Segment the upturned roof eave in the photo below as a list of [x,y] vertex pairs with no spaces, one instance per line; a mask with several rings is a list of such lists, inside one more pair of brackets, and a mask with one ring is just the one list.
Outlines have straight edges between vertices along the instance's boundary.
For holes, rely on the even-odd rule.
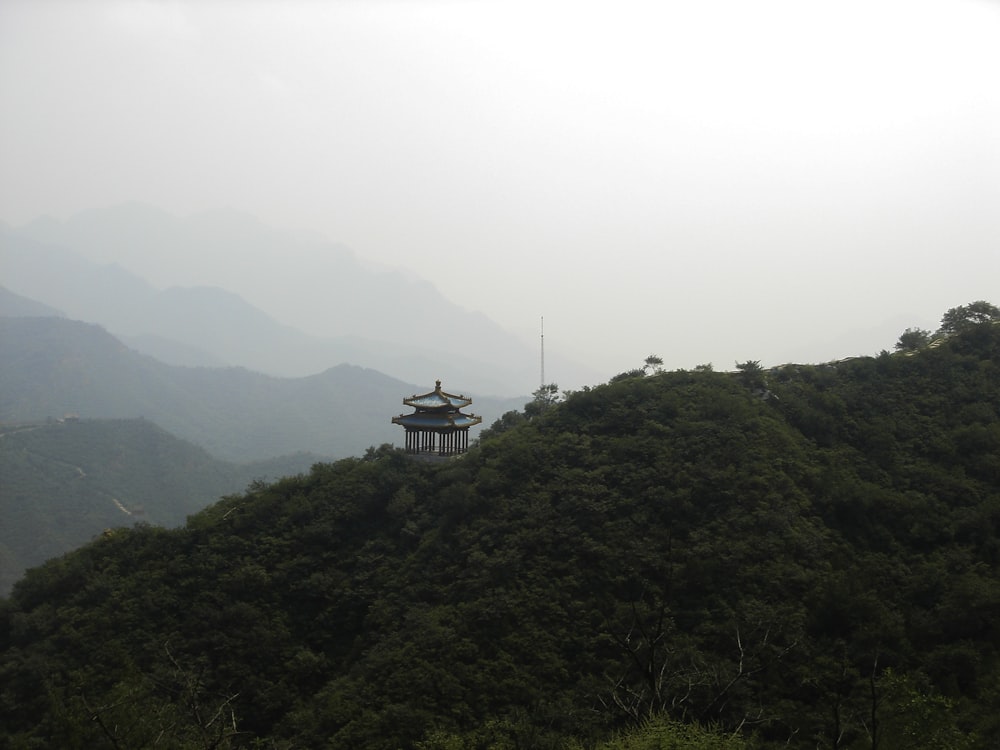
[[403,404],[416,409],[430,409],[437,410],[447,408],[461,409],[471,404],[473,400],[463,395],[444,392],[441,388],[441,381],[437,379],[435,389],[427,393],[403,399]]
[[482,423],[482,417],[473,414],[451,413],[446,415],[424,412],[418,412],[406,415],[402,414],[391,418],[391,422],[406,427],[434,430],[465,429]]

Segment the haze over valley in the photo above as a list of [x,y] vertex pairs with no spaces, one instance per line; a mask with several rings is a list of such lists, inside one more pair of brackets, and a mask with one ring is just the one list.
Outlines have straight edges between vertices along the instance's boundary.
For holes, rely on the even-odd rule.
[[0,747],[213,748],[656,750],[667,746],[732,750],[994,750],[1000,746],[1000,307],[1000,3],[990,0],[504,0],[253,0],[3,0],[0,24]]
[[[26,2],[0,4],[0,219],[24,237],[70,250],[95,263],[116,263],[154,288],[197,306],[195,286],[227,290],[276,322],[318,339],[336,339],[339,350],[310,360],[270,349],[262,328],[259,370],[310,375],[346,360],[411,382],[458,381],[464,389],[509,396],[537,386],[539,321],[545,317],[546,379],[568,389],[603,381],[656,352],[668,369],[760,359],[766,366],[869,354],[889,347],[904,327],[934,328],[942,309],[993,297],[1000,269],[1000,94],[992,73],[1000,68],[1000,8],[982,0],[885,0],[806,4],[787,0],[682,2],[384,2],[360,3]],[[471,362],[491,365],[493,382],[473,378]],[[390,360],[427,351],[424,367]],[[445,373],[439,354],[464,369]],[[113,334],[138,337],[118,320]]]
[[[11,291],[55,308],[74,318],[102,325],[135,348],[173,364],[245,367],[278,376],[307,376],[344,363],[373,368],[399,379],[431,383],[440,377],[468,391],[486,395],[518,396],[538,388],[539,352],[481,314],[470,313],[449,302],[431,283],[396,272],[368,268],[344,247],[295,237],[264,226],[248,216],[227,212],[202,215],[184,220],[142,204],[128,204],[80,215],[68,221],[43,220],[0,234],[0,263],[4,269],[4,283]],[[570,382],[593,382],[598,374],[556,352],[548,353],[549,372],[565,374]],[[183,270],[187,286],[168,285],[182,280],[163,269],[164,265]],[[295,296],[276,293],[289,288],[297,289]]]

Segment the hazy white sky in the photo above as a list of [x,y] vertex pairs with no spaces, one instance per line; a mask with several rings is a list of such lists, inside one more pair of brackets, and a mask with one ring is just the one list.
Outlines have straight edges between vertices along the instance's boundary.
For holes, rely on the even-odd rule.
[[68,2],[4,0],[0,3],[0,219],[16,226],[44,213],[59,217],[134,199],[183,215],[224,206],[244,210],[275,226],[319,231],[370,261],[409,268],[432,280],[453,300],[533,339],[544,314],[547,347],[574,353],[610,375],[659,352],[669,368],[760,359],[766,364],[877,352],[907,325],[934,327],[945,309],[977,299],[1000,299],[1000,2],[981,0],[683,0],[496,0],[343,0],[339,2]]

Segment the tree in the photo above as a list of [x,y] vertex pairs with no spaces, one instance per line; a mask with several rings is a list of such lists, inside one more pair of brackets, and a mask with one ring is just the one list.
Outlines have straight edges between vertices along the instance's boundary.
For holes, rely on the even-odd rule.
[[369,446],[366,450],[362,460],[369,462],[373,462],[385,458],[390,457],[400,452],[400,449],[396,448],[393,444],[388,443],[384,443],[377,447]]
[[204,675],[180,664],[170,651],[168,643],[163,646],[173,669],[163,677],[132,673],[104,695],[100,703],[91,704],[83,692],[76,698],[85,710],[77,713],[86,718],[84,725],[93,724],[111,747],[126,750],[155,746],[160,743],[174,747],[195,750],[225,750],[232,747],[238,736],[248,734],[238,729],[234,703],[239,693],[213,694],[209,689]]
[[931,332],[920,328],[908,328],[900,335],[894,350],[906,352],[917,351],[925,347],[930,341]]
[[480,442],[496,436],[513,428],[527,420],[525,414],[516,410],[511,410],[504,413],[501,417],[494,421],[490,427],[482,430],[479,435]]
[[629,379],[645,377],[646,373],[644,369],[635,368],[630,370],[619,373],[611,378],[610,378],[609,383],[614,383]]
[[871,714],[865,725],[871,748],[905,748],[916,750],[946,748],[950,750],[963,750],[976,746],[976,738],[963,731],[956,725],[953,701],[921,685],[913,676],[895,673],[891,668],[877,676],[873,673],[871,680]]
[[534,400],[525,405],[524,414],[530,418],[540,414],[555,404],[559,402],[560,398],[558,385],[554,383],[542,384],[532,395]]
[[743,363],[737,363],[736,368],[739,372],[740,380],[748,387],[754,389],[763,389],[766,385],[764,371],[759,361],[749,360]]
[[645,364],[643,369],[646,373],[650,371],[654,374],[658,374],[662,371],[663,359],[657,355],[651,353],[645,360]]
[[962,332],[980,324],[1000,321],[1000,309],[988,302],[981,300],[969,304],[949,309],[942,318],[939,333],[946,335],[950,335]]

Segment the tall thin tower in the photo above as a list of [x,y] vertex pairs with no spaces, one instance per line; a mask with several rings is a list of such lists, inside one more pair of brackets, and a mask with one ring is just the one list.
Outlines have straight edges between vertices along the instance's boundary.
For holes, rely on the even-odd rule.
[[540,338],[540,361],[541,365],[540,369],[541,373],[540,387],[544,389],[545,385],[545,366],[544,359],[545,355],[544,350],[544,316],[541,317]]

